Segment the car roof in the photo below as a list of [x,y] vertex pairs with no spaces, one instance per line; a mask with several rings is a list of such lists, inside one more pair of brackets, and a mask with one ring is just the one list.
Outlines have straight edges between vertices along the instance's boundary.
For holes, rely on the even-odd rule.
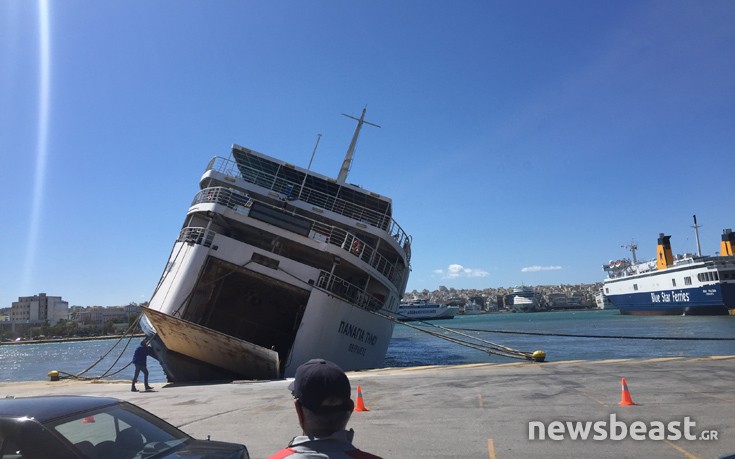
[[0,417],[27,417],[34,418],[39,421],[44,422],[76,413],[83,412],[103,407],[123,403],[119,400],[114,398],[102,397],[78,396],[39,396],[35,397],[9,398],[0,399]]

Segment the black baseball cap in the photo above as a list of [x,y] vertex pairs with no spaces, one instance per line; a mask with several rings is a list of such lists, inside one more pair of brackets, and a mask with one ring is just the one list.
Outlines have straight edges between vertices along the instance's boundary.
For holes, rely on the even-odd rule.
[[288,387],[295,398],[305,407],[311,411],[320,414],[334,413],[342,411],[350,411],[355,407],[351,399],[351,388],[349,380],[343,370],[335,363],[321,359],[312,359],[297,368],[294,381]]

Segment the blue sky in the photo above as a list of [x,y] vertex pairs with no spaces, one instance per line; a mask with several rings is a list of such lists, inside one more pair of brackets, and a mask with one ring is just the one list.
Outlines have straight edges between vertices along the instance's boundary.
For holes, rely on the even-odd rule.
[[670,233],[674,252],[695,251],[691,215],[698,214],[703,253],[717,252],[722,228],[735,227],[732,193],[735,135],[735,3],[731,1],[524,1],[313,1],[63,1],[6,0],[0,3],[0,142],[1,224],[0,307],[37,292],[61,296],[73,305],[115,305],[146,301],[153,291],[210,156],[227,156],[233,142],[306,167],[318,133],[323,135],[311,169],[335,178],[355,125],[340,113],[356,115],[367,105],[367,119],[383,127],[363,129],[349,181],[393,198],[395,219],[415,238],[409,289],[477,288],[601,281],[603,262],[627,256],[622,245],[636,240],[641,258],[654,256],[658,232]]

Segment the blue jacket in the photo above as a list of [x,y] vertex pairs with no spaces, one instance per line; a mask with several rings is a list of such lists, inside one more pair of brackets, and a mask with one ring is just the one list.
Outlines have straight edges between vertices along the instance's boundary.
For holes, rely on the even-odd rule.
[[141,344],[135,349],[133,357],[132,363],[139,365],[146,366],[147,362],[147,357],[150,353],[150,349],[145,345]]

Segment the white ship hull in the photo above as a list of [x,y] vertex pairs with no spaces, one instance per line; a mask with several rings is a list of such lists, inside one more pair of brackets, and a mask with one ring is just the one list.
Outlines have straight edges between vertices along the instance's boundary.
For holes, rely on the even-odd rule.
[[431,303],[427,301],[415,301],[417,302],[404,303],[399,306],[397,319],[401,321],[428,320],[453,319],[460,309],[455,306],[440,305],[435,303]]

